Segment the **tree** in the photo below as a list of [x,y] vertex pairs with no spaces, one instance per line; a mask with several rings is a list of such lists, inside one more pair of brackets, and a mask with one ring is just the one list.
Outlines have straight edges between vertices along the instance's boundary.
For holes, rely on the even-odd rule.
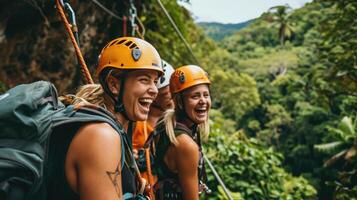
[[329,8],[320,24],[319,29],[322,37],[317,49],[320,60],[324,64],[325,78],[330,82],[329,86],[335,90],[333,95],[335,96],[343,94],[357,96],[357,44],[356,35],[357,31],[356,20],[356,16],[357,2],[353,0],[343,0],[339,1],[329,0],[319,0],[323,6]]
[[324,166],[327,167],[341,168],[341,167],[336,167],[336,163],[340,162],[342,164],[342,169],[340,169],[337,178],[339,179],[328,183],[335,188],[334,195],[334,199],[355,199],[357,192],[357,186],[353,183],[356,178],[357,169],[356,171],[357,164],[356,160],[357,154],[357,116],[353,122],[352,118],[345,116],[338,125],[338,128],[328,127],[329,132],[334,136],[334,141],[327,143],[313,146],[319,151],[330,153],[334,153],[334,155],[327,160],[325,162]]
[[343,159],[347,162],[351,161],[355,157],[357,156],[357,116],[353,123],[352,118],[346,116],[339,122],[338,128],[328,127],[328,130],[335,136],[336,140],[328,143],[316,145],[314,146],[317,150],[325,152],[333,152],[339,149],[338,153],[335,154],[325,162],[325,168],[332,165],[341,159]]
[[293,29],[290,23],[290,18],[289,20],[290,15],[289,10],[290,12],[291,8],[289,5],[282,5],[280,6],[276,6],[272,7],[267,11],[271,13],[272,13],[272,19],[279,27],[279,32],[278,34],[281,46],[283,46],[286,40],[291,38],[291,37],[293,33]]

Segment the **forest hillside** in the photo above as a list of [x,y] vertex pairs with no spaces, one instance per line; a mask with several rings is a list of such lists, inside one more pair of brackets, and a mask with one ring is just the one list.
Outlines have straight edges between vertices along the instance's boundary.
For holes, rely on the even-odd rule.
[[[75,12],[79,31],[80,48],[93,75],[101,48],[110,40],[125,35],[131,35],[132,27],[129,19],[131,6],[136,6],[137,14],[136,24],[142,23],[135,35],[144,34],[145,39],[157,48],[162,58],[176,67],[186,64],[198,64],[208,71],[212,84],[213,108],[211,112],[211,131],[209,139],[204,143],[204,150],[235,199],[255,200],[260,199],[319,199],[323,200],[336,199],[356,199],[357,137],[357,2],[352,0],[316,0],[295,11],[285,5],[272,8],[238,30],[230,32],[219,28],[210,35],[210,27],[195,24],[190,12],[173,0],[162,0],[163,4],[192,49],[193,56],[178,35],[156,0],[135,0],[132,5],[129,0],[117,1],[104,0],[100,1],[111,13],[92,1],[74,0],[68,1]],[[0,50],[2,61],[0,65],[0,94],[14,86],[39,80],[48,80],[54,83],[61,94],[74,93],[83,82],[72,44],[52,1],[40,0],[26,0],[18,1],[0,0]],[[202,199],[226,199],[222,188],[208,169],[208,185],[213,193],[200,195]]]

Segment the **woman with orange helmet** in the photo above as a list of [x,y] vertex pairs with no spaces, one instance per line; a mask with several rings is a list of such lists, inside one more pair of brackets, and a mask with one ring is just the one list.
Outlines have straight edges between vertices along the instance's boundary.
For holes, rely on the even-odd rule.
[[203,179],[205,175],[203,157],[201,149],[201,136],[207,135],[209,131],[208,120],[208,115],[211,105],[211,100],[209,87],[210,82],[205,71],[200,67],[193,65],[189,65],[177,68],[172,75],[170,81],[170,90],[176,109],[167,111],[165,115],[156,128],[159,138],[156,144],[156,168],[158,176],[158,182],[155,186],[156,192],[156,199],[180,199],[199,200],[198,193],[207,188],[203,183]]
[[[79,96],[89,103],[93,103],[103,107],[112,114],[118,124],[119,130],[124,130],[122,135],[107,123],[88,123],[77,129],[67,148],[55,150],[60,154],[64,151],[63,162],[57,164],[62,166],[64,161],[63,169],[58,171],[58,179],[56,184],[57,193],[52,197],[56,199],[133,199],[136,195],[136,182],[135,173],[132,168],[133,164],[128,157],[132,157],[129,149],[125,149],[125,155],[123,155],[124,151],[123,146],[127,144],[131,145],[131,140],[125,133],[130,132],[131,121],[143,121],[147,120],[150,106],[159,92],[156,86],[158,78],[164,73],[161,67],[161,59],[157,51],[152,45],[145,41],[137,38],[129,37],[122,37],[111,41],[104,47],[100,54],[97,70],[97,76],[101,85],[87,85],[81,91]],[[126,161],[122,168],[123,160]]]

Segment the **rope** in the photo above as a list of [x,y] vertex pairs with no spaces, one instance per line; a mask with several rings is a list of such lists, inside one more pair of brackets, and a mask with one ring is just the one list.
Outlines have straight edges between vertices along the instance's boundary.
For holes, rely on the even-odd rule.
[[81,68],[82,74],[86,81],[86,83],[92,84],[94,83],[91,76],[87,66],[85,62],[80,49],[79,48],[73,33],[71,29],[71,26],[68,21],[65,14],[61,3],[60,0],[56,0],[56,7],[59,13],[61,18],[64,23],[71,40],[76,52],[77,58],[79,61],[81,65]]
[[215,177],[219,183],[222,187],[225,193],[229,200],[233,200],[233,198],[230,193],[229,191],[222,180],[217,172],[210,161],[209,160],[204,154],[203,156],[204,158],[207,163],[211,169]]
[[96,0],[92,0],[93,4],[94,3],[103,10],[113,17],[119,20],[123,20],[124,19],[120,17],[111,11],[98,1]]
[[170,22],[173,27],[179,36],[180,38],[184,43],[187,49],[188,49],[196,63],[200,66],[201,66],[198,60],[194,54],[192,49],[188,43],[185,39],[180,31],[174,21],[171,17],[168,12],[164,6],[161,2],[162,1],[158,0],[157,1],[159,4],[161,8]]

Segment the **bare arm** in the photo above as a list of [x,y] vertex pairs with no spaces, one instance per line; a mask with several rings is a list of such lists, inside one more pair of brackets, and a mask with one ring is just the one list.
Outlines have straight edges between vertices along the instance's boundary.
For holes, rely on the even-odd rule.
[[72,141],[66,159],[66,173],[67,179],[72,188],[73,189],[78,192],[81,200],[91,200],[104,199],[113,200],[122,199],[121,166],[121,141],[117,132],[109,125],[105,123],[95,123],[84,126],[80,129]]
[[178,143],[175,149],[176,165],[179,177],[180,185],[183,192],[183,199],[188,200],[199,200],[198,191],[198,170],[199,154],[199,150],[197,144],[187,135],[183,134],[177,137]]

